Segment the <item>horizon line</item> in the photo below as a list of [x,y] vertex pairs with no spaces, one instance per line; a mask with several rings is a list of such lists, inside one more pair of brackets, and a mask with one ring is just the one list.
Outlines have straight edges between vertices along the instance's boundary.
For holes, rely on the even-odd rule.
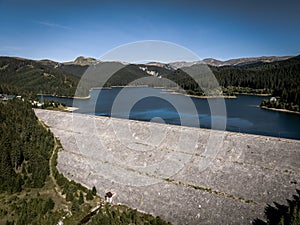
[[[242,59],[256,58],[271,57],[291,57],[289,58],[295,57],[300,55],[300,52],[299,54],[293,55],[268,55],[250,56],[246,56],[229,58],[223,59],[225,58],[219,58],[209,57],[203,58],[197,61],[184,61],[186,60],[174,61],[166,62],[154,61],[152,60],[146,63],[161,63],[166,64],[178,62],[191,62],[189,63],[195,62],[211,59],[219,61],[224,62],[231,60]],[[86,58],[85,59],[89,58],[94,59],[98,61],[107,62],[114,62],[133,63],[134,65],[134,62],[128,62],[117,60],[111,60],[103,61],[97,58],[98,57],[89,56],[79,55],[73,58],[73,60],[60,60],[48,58],[42,58],[44,57],[38,58],[30,58],[21,56],[13,55],[0,55],[0,57],[7,57],[23,59],[29,60],[40,61],[46,60],[55,62],[60,63],[67,63],[74,62],[77,58],[82,57]]]

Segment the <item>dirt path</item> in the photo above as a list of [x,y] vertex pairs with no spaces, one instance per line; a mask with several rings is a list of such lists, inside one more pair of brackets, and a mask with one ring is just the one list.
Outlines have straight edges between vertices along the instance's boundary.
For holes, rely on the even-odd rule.
[[[49,175],[54,185],[54,190],[56,194],[60,197],[64,199],[65,197],[61,194],[60,190],[60,186],[58,185],[56,180],[53,174],[53,170],[55,169],[57,169],[52,167],[52,163],[54,156],[59,149],[59,145],[58,145],[56,137],[53,134],[54,144],[54,145],[52,153],[49,159],[49,167],[50,173]],[[42,126],[48,131],[51,129],[49,128],[39,119],[38,121],[40,124]]]

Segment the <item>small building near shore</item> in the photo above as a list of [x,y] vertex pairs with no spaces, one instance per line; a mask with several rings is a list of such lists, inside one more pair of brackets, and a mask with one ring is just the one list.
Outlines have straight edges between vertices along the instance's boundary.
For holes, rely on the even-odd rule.
[[42,102],[34,101],[33,100],[32,105],[37,107],[41,107],[45,104]]
[[107,192],[105,196],[105,201],[109,203],[112,203],[112,199],[114,195],[115,194],[111,192]]
[[1,94],[0,95],[0,100],[5,101],[12,100],[13,99],[17,97],[15,95]]
[[276,102],[277,101],[276,97],[271,97],[270,100],[272,102]]

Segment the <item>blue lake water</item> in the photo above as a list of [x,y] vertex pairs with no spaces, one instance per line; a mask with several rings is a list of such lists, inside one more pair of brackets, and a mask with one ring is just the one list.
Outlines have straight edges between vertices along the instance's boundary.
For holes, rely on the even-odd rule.
[[[74,106],[78,108],[77,113],[91,114],[102,116],[109,116],[144,121],[162,122],[170,124],[199,127],[204,128],[211,128],[212,118],[216,123],[215,129],[223,129],[222,125],[225,120],[226,124],[226,130],[230,131],[295,139],[300,139],[300,115],[262,109],[258,107],[262,99],[267,97],[242,95],[238,95],[237,98],[223,99],[208,99],[192,98],[182,95],[166,93],[163,89],[145,88],[111,88],[113,89],[92,90],[90,99],[75,100],[68,98],[64,98],[44,96],[44,99],[53,100],[57,100],[64,103],[68,106]],[[222,106],[222,101],[225,101],[226,115],[219,110],[211,110],[211,105]],[[194,106],[196,111],[191,110]]]

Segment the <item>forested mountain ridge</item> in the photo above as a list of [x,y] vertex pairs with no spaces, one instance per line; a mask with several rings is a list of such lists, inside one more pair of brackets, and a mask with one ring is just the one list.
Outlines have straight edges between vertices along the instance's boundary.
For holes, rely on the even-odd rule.
[[73,62],[62,63],[49,60],[40,60],[36,62],[46,66],[72,74],[76,76],[81,77],[89,66],[88,64],[84,64],[76,63],[76,60]]
[[216,67],[225,66],[240,66],[257,63],[261,62],[262,63],[271,63],[273,62],[286,60],[290,58],[292,58],[292,56],[263,56],[259,57],[255,57],[241,58],[231,59],[223,61],[214,59],[212,58],[208,58],[203,60],[204,62],[211,66],[218,66]]
[[231,66],[216,68],[217,67],[212,68],[212,72],[213,71],[221,86],[225,87],[248,87],[254,89],[268,89],[273,96],[279,97],[280,101],[276,103],[278,108],[286,108],[295,111],[299,111],[300,101],[300,56],[296,56],[286,60],[269,63],[265,63],[261,62],[241,66],[237,66],[233,67]]
[[[264,94],[269,94],[275,96],[280,97],[282,102],[291,103],[295,105],[300,105],[299,92],[300,80],[299,76],[300,70],[300,56],[294,57],[262,57],[241,59],[227,60],[237,65],[215,66],[208,65],[209,67],[217,79],[225,95],[231,95],[237,93]],[[156,63],[141,65],[132,64],[125,66],[113,76],[106,84],[106,86],[120,86],[125,85],[137,79],[149,76],[146,72],[140,69],[144,68],[157,74],[157,77],[161,77],[169,79],[173,81],[182,87],[191,94],[202,95],[204,94],[190,76],[185,72],[190,68],[195,68],[203,66],[203,64],[193,64],[190,66],[185,68],[173,69],[166,64]],[[69,66],[77,66],[79,65],[70,63]],[[156,83],[162,85],[161,81],[155,82]]]
[[9,57],[0,57],[0,84],[3,85],[12,86],[24,92],[35,94],[43,92],[44,94],[48,94],[66,96],[73,96],[75,92],[79,79],[79,78],[74,75],[42,64],[37,61],[25,59]]
[[[191,66],[175,69],[170,67],[169,64],[156,63],[144,64],[124,64],[117,62],[103,62],[90,58],[86,59],[81,57],[73,62],[59,63],[53,61],[47,60],[36,61],[9,57],[0,57],[0,89],[12,89],[16,88],[26,92],[36,93],[40,93],[64,96],[73,96],[79,81],[90,65],[101,70],[104,67],[114,67],[118,68],[108,81],[101,81],[101,73],[85,87],[84,95],[86,95],[89,89],[93,87],[106,86],[125,86],[133,82],[137,85],[141,85],[146,84],[139,80],[146,77],[152,79],[152,86],[169,86],[168,82],[164,82],[159,78],[166,78],[176,83],[192,95],[204,95],[204,93],[198,85],[188,74],[188,70],[199,70],[206,65],[200,64],[191,64]],[[245,63],[238,63],[237,65],[217,66],[209,66],[222,88],[224,95],[233,95],[238,93],[259,94],[268,94],[278,97],[279,101],[276,103],[276,107],[289,109],[295,111],[299,111],[300,101],[300,56],[294,57],[280,57],[268,59],[267,61],[257,60]],[[202,87],[209,87],[209,82],[205,81]]]

